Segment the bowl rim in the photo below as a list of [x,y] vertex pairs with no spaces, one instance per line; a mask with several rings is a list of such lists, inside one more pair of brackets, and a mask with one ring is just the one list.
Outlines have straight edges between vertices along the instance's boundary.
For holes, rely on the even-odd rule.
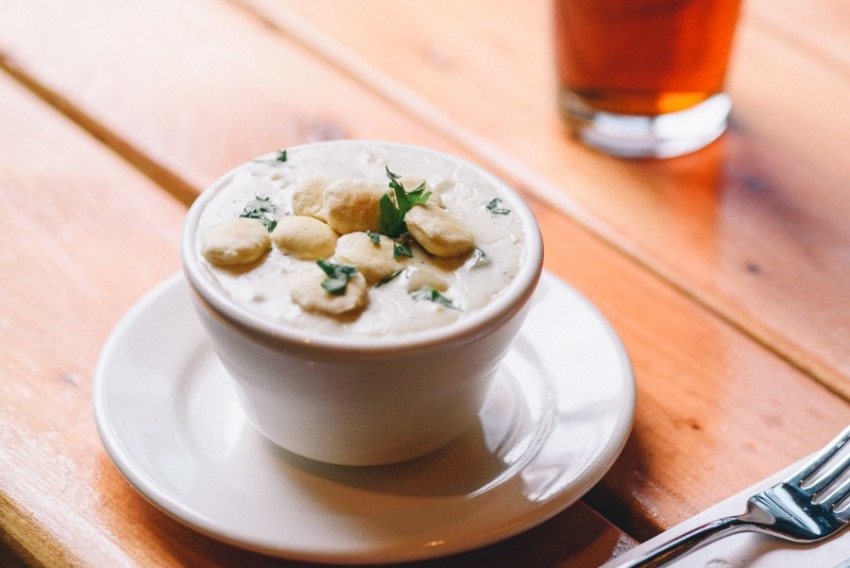
[[[319,332],[283,321],[266,319],[233,301],[220,286],[203,274],[203,265],[196,247],[196,234],[201,214],[206,206],[233,175],[251,161],[236,166],[221,176],[200,194],[189,209],[182,227],[181,253],[184,276],[202,308],[208,310],[238,329],[271,346],[296,347],[313,351],[331,350],[342,354],[373,355],[394,353],[401,354],[444,346],[458,346],[494,331],[519,311],[531,297],[542,272],[543,244],[539,227],[530,209],[519,195],[505,182],[480,166],[456,155],[411,144],[389,141],[356,139],[318,142],[288,147],[286,152],[291,153],[319,146],[350,145],[411,149],[452,161],[469,168],[494,185],[519,216],[526,244],[525,258],[518,272],[506,289],[494,301],[467,317],[446,325],[405,333],[395,336],[379,336],[364,334],[331,334]],[[278,152],[270,152],[252,160],[273,159]]]

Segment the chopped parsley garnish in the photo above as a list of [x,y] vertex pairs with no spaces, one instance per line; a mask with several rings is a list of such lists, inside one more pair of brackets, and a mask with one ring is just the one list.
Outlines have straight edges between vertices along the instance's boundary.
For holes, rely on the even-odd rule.
[[244,208],[239,217],[245,218],[256,219],[263,223],[267,230],[271,233],[275,228],[278,222],[274,219],[275,207],[270,201],[270,197],[263,197],[255,196],[255,199],[249,202]]
[[404,221],[404,216],[414,206],[426,203],[431,194],[427,189],[425,182],[421,183],[414,191],[407,192],[399,181],[400,176],[392,172],[385,166],[386,174],[389,180],[389,188],[393,190],[396,202],[394,204],[389,195],[383,195],[379,202],[380,224],[380,232],[391,237],[398,237],[408,231]]
[[283,149],[285,150],[282,150],[278,151],[276,158],[277,161],[282,162],[286,162],[288,158],[287,155],[287,150]]
[[366,233],[370,239],[373,244],[378,245],[380,244],[380,234],[376,232],[370,231],[366,231]]
[[379,199],[380,232],[392,237],[397,236],[407,231],[403,218],[398,208],[392,202],[388,195],[384,195]]
[[397,240],[393,242],[393,257],[398,258],[403,256],[412,258],[413,256],[410,246],[411,235],[409,232],[405,232]]
[[491,262],[490,258],[486,254],[482,249],[476,247],[473,253],[473,257],[472,268],[478,268],[488,266]]
[[393,247],[393,254],[394,258],[403,257],[401,256],[409,257],[413,257],[408,241],[400,241],[398,242],[394,242]]
[[505,208],[501,206],[502,200],[499,198],[494,198],[487,204],[486,208],[492,213],[498,215],[506,215],[510,213],[510,209]]
[[382,279],[374,285],[375,287],[379,287],[391,281],[399,275],[405,270],[403,268],[394,272],[388,276]]
[[445,297],[437,290],[431,287],[426,286],[409,293],[414,300],[421,301],[430,301],[452,309],[458,309],[449,298]]
[[328,278],[321,283],[322,287],[329,293],[335,295],[344,295],[349,278],[354,275],[357,271],[356,267],[348,265],[343,265],[323,260],[318,260],[317,265],[324,271]]

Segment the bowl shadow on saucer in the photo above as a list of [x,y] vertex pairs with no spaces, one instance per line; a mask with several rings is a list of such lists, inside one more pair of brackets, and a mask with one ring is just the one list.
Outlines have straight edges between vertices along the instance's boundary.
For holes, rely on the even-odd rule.
[[[342,466],[311,460],[288,451],[261,436],[266,450],[274,455],[283,475],[301,482],[304,491],[323,499],[328,499],[327,487],[331,486],[389,497],[452,498],[472,498],[506,484],[524,484],[523,479],[517,474],[534,454],[537,443],[549,433],[546,421],[532,418],[535,413],[531,407],[540,402],[530,402],[521,391],[520,381],[508,367],[503,365],[491,389],[482,411],[460,435],[446,445],[419,458],[394,464],[375,466]],[[523,349],[524,339],[518,337],[515,346],[531,364],[541,365],[532,349]],[[548,394],[546,387],[538,376],[540,384],[536,390]],[[543,414],[553,414],[553,409],[549,408]]]
[[[576,465],[583,461],[573,448],[560,444],[557,463],[549,463],[550,459],[534,466],[529,478],[523,471],[535,457],[541,445],[552,435],[569,436],[574,427],[610,413],[615,406],[606,396],[584,407],[565,411],[559,409],[550,387],[537,369],[544,368],[538,354],[521,336],[514,344],[514,350],[525,366],[504,365],[481,412],[468,428],[446,446],[419,458],[395,464],[379,466],[342,466],[315,461],[290,452],[268,440],[252,428],[247,428],[243,435],[260,437],[263,449],[273,456],[282,476],[297,482],[302,490],[322,501],[332,501],[334,494],[328,487],[388,497],[453,498],[472,498],[508,484],[520,485],[517,492],[532,500],[544,500],[575,474]],[[521,382],[532,394],[522,391]],[[335,508],[334,502],[329,502],[328,507]]]
[[[484,489],[500,483],[511,468],[511,464],[506,462],[488,446],[480,419],[476,418],[473,424],[447,445],[421,457],[394,464],[375,466],[347,466],[324,463],[300,456],[264,439],[269,452],[274,453],[282,470],[298,473],[296,479],[311,480],[319,477],[324,484],[334,484],[355,490],[392,496],[433,498],[446,497],[456,498],[476,495]],[[309,492],[315,484],[308,481],[303,484],[305,490]],[[327,498],[326,492],[314,492],[315,496]]]

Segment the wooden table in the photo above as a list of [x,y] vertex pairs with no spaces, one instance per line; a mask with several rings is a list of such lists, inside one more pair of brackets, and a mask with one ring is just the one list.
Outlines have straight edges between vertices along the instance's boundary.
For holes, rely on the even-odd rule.
[[762,478],[817,448],[850,421],[850,66],[850,6],[841,0],[750,0],[746,4],[729,83],[735,106],[732,129],[713,145],[693,155],[666,161],[623,162],[582,147],[567,136],[556,112],[548,3],[505,0],[466,2],[257,0],[41,1],[0,2],[0,472],[0,564],[64,566],[277,565],[277,561],[217,543],[183,527],[148,505],[125,481],[107,457],[95,433],[90,402],[92,371],[101,346],[119,317],[152,286],[178,269],[177,241],[184,210],[200,190],[232,165],[263,152],[304,142],[344,137],[401,140],[453,152],[486,166],[522,190],[541,224],[546,246],[546,267],[588,296],[612,320],[632,357],[638,388],[636,419],[629,443],[611,472],[582,501],[535,529],[489,548],[434,562],[438,565],[594,566]]

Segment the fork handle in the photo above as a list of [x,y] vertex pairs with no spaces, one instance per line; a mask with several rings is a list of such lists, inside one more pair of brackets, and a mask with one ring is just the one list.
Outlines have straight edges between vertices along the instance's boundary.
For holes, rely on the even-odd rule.
[[666,563],[712,542],[734,533],[757,529],[749,518],[744,515],[721,518],[693,529],[660,545],[654,549],[642,555],[617,566],[617,568],[640,568],[661,566]]

